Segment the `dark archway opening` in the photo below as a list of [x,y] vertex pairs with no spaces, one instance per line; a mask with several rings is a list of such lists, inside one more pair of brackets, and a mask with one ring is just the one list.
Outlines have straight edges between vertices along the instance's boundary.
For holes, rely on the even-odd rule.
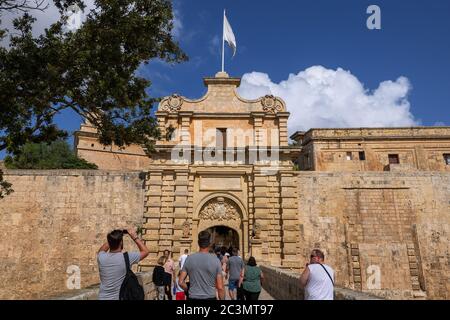
[[213,245],[213,249],[220,247],[226,247],[227,249],[231,247],[240,249],[239,242],[239,234],[234,230],[228,227],[224,226],[215,226],[210,228],[206,229],[211,235],[211,242]]

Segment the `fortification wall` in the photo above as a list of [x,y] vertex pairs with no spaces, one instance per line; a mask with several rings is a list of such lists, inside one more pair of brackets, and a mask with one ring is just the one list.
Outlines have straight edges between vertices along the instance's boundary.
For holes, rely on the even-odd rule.
[[[79,267],[82,288],[99,283],[96,255],[98,249],[106,240],[106,234],[113,229],[140,224],[143,216],[143,182],[139,173],[92,171],[66,171],[60,170],[48,171],[6,170],[5,179],[13,184],[14,193],[0,200],[0,232],[2,240],[0,244],[0,299],[37,299],[68,291],[66,283],[71,273],[67,273],[69,266],[75,266],[72,271]],[[135,246],[127,238],[124,249],[135,250]]]
[[[336,270],[336,283],[340,286],[371,293],[385,298],[404,299],[420,298],[439,299],[450,299],[449,231],[450,227],[450,174],[433,172],[381,172],[351,173],[297,172],[283,178],[283,185],[293,186],[294,191],[282,187],[279,201],[298,205],[295,216],[285,211],[280,217],[283,229],[295,233],[296,246],[288,233],[276,239],[283,247],[283,240],[288,241],[289,251],[296,260],[290,260],[282,266],[300,271],[307,261],[311,249],[319,247],[326,252],[326,262]],[[79,266],[81,276],[81,287],[85,288],[99,282],[96,258],[96,252],[105,239],[106,233],[115,228],[141,224],[144,216],[144,175],[134,172],[80,171],[45,171],[7,170],[4,177],[12,183],[15,192],[0,201],[0,225],[2,240],[0,244],[0,298],[7,299],[43,298],[67,291],[68,266]],[[261,240],[263,244],[270,239],[270,225],[261,227]],[[125,243],[125,249],[133,250],[134,246],[128,239]],[[292,216],[299,220],[294,229],[291,225],[292,220]],[[264,213],[262,205],[259,212]]]
[[[299,215],[300,235],[298,255],[305,260],[300,262],[302,267],[308,258],[311,249],[317,247],[324,249],[327,262],[335,268],[337,273],[336,282],[342,286],[373,293],[386,298],[400,299],[423,298],[425,290],[429,299],[450,299],[450,241],[449,237],[450,225],[450,174],[433,172],[403,173],[335,173],[299,172],[298,177]],[[380,282],[376,282],[378,273]]]

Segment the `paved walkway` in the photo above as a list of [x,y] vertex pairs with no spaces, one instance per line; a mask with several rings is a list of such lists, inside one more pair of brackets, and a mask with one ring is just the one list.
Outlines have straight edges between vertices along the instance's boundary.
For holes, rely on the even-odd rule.
[[[263,289],[262,289],[261,293],[259,297],[259,300],[275,300],[272,296]],[[228,292],[228,282],[229,281],[225,280],[225,300],[230,300],[230,298]],[[175,295],[173,295],[173,300],[175,300]]]
[[[268,293],[267,293],[263,288],[259,297],[259,300],[274,300],[274,298]],[[228,282],[229,281],[225,280],[225,286],[226,296],[226,300],[230,300],[228,293]]]

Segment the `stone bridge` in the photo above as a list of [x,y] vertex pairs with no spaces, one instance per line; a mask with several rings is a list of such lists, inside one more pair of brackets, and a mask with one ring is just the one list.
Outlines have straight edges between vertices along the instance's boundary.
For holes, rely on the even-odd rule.
[[[303,300],[304,297],[303,292],[299,285],[299,273],[291,272],[276,267],[264,266],[260,266],[263,271],[265,278],[263,285],[263,289],[260,296],[260,300]],[[70,292],[51,298],[51,300],[97,300],[99,287],[100,286],[96,285],[91,287]],[[365,293],[344,288],[339,287],[335,287],[335,300],[381,300],[381,298]],[[140,272],[136,274],[141,285],[143,286],[146,300],[154,300],[156,296],[156,290],[152,282],[152,270],[145,272]],[[227,293],[227,300],[229,299]]]

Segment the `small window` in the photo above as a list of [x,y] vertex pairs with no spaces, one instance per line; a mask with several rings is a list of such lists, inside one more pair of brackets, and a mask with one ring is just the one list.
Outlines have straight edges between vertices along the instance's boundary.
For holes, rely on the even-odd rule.
[[309,158],[309,154],[305,154],[305,158],[304,159],[305,163],[305,167],[308,168],[309,168],[310,164]]
[[397,164],[401,163],[399,161],[399,155],[397,154],[389,154],[388,156],[389,162],[389,164]]
[[217,128],[216,133],[216,147],[219,149],[223,149],[227,148],[227,129],[225,128]]
[[364,161],[366,160],[365,156],[365,152],[364,151],[360,151],[359,154],[359,159],[360,161]]
[[346,155],[346,159],[349,160],[353,160],[352,152],[347,152]]
[[444,155],[444,160],[446,165],[450,165],[450,154],[444,154],[443,157]]

